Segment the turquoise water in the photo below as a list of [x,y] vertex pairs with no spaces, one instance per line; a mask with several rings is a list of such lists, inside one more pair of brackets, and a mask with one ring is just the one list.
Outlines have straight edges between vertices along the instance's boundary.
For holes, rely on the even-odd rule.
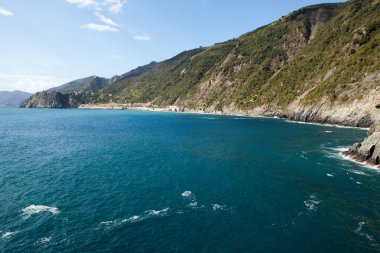
[[365,137],[366,132],[361,130],[292,123],[280,120],[149,112],[115,111],[0,109],[0,252],[253,252],[380,252],[380,172],[340,158],[338,151]]

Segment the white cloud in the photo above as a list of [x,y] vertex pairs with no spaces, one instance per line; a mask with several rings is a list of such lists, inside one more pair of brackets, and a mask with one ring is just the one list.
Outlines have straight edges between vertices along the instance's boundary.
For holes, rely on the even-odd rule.
[[104,2],[106,2],[109,6],[108,5],[108,10],[112,13],[116,14],[120,12],[121,11],[123,7],[126,2],[127,1],[117,0],[104,0]]
[[151,37],[150,36],[146,34],[141,34],[143,35],[136,35],[132,38],[135,40],[140,41],[150,41],[151,39]]
[[61,78],[51,76],[43,75],[38,75],[18,74],[0,73],[0,90],[20,90],[30,92],[35,92],[40,91],[66,83],[68,80]]
[[77,5],[78,6],[82,8],[85,7],[96,6],[97,4],[98,3],[93,0],[66,0],[68,3]]
[[66,0],[69,4],[74,4],[81,8],[86,7],[100,11],[106,10],[114,14],[118,14],[126,3],[128,1],[124,0]]
[[0,15],[7,16],[13,16],[13,13],[10,11],[2,7],[0,7]]
[[98,31],[108,31],[115,32],[119,31],[118,29],[109,25],[103,25],[99,24],[89,23],[90,24],[86,24],[80,27],[83,29],[86,29]]
[[112,20],[113,19],[108,18],[101,14],[97,12],[95,12],[94,15],[98,17],[100,20],[106,24],[107,24],[114,27],[118,27],[119,25]]

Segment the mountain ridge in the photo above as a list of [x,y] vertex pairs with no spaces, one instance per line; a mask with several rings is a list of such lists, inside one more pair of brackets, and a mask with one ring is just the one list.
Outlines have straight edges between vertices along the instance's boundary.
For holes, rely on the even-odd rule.
[[17,107],[26,99],[32,95],[32,93],[30,93],[18,90],[13,90],[15,91],[0,91],[0,107]]
[[380,100],[380,71],[379,48],[380,34],[379,1],[371,0],[355,0],[343,3],[314,5],[302,8],[287,15],[272,23],[245,34],[237,38],[208,47],[185,51],[172,58],[162,62],[145,65],[116,78],[98,89],[92,90],[90,95],[78,94],[77,98],[83,103],[150,103],[161,107],[174,106],[187,110],[192,110],[213,113],[259,115],[284,117],[295,120],[310,121],[358,126],[368,126],[380,117],[374,109],[374,101]]

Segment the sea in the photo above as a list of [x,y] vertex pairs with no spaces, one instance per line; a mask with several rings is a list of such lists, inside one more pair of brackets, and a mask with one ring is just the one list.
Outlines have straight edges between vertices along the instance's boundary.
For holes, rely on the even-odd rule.
[[295,123],[279,119],[119,110],[39,109],[0,108],[0,252],[243,252],[380,252],[380,170],[350,161],[340,153],[351,145],[364,139],[367,131],[360,129]]

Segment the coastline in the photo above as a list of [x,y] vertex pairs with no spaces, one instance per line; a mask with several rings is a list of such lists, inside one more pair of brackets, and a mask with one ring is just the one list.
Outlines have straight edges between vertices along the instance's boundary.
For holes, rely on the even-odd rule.
[[346,155],[345,156],[344,151],[339,153],[340,157],[344,160],[347,160],[354,163],[362,166],[363,167],[380,172],[380,165],[374,165],[367,162],[363,162],[356,159],[352,156],[350,155]]
[[[368,131],[369,128],[342,125],[338,124],[299,121],[291,119],[283,118],[276,116],[255,114],[255,115],[250,114],[213,112],[206,112],[199,110],[189,110],[185,109],[181,110],[178,110],[178,107],[173,106],[167,107],[156,107],[149,105],[139,106],[135,106],[115,104],[95,104],[91,105],[87,104],[78,107],[78,109],[91,110],[118,110],[141,111],[173,113],[192,114],[199,115],[222,116],[238,117],[251,118],[255,118],[278,119],[283,120],[289,123],[298,124],[303,124],[321,126],[325,127],[346,128]],[[351,162],[366,168],[378,171],[380,171],[380,166],[371,164],[367,162],[360,161],[349,155],[345,155],[344,152],[348,150],[338,152],[340,158]]]
[[255,113],[255,114],[246,113],[216,112],[206,112],[202,110],[194,110],[183,108],[181,109],[177,106],[160,107],[154,106],[150,104],[141,104],[141,106],[137,106],[132,104],[117,104],[109,103],[107,104],[82,104],[76,109],[89,110],[118,110],[141,111],[163,112],[174,113],[192,114],[203,115],[228,116],[236,117],[257,118],[280,119],[284,120],[290,123],[299,124],[305,124],[321,126],[329,127],[357,129],[366,131],[370,128],[364,127],[350,126],[342,124],[322,123],[310,121],[302,121],[293,119],[289,119],[285,117],[281,117],[274,115],[268,115]]

